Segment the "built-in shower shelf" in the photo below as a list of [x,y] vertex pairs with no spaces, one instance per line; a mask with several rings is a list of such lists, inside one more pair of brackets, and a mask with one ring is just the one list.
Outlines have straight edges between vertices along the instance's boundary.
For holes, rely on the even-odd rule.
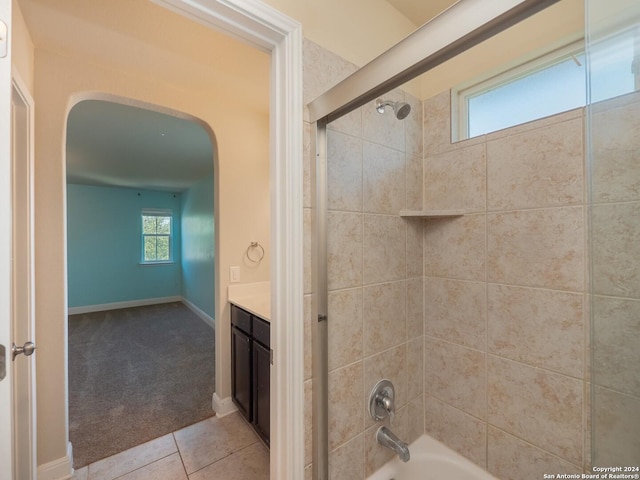
[[399,213],[401,217],[407,217],[427,219],[434,218],[438,218],[459,217],[465,215],[467,212],[464,210],[459,210],[454,210],[403,210]]

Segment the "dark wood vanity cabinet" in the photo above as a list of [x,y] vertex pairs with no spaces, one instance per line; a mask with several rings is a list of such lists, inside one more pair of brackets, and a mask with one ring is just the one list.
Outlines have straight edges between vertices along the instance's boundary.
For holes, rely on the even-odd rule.
[[231,353],[232,357],[232,398],[241,413],[252,425],[260,437],[269,445],[270,423],[270,366],[271,362],[270,345],[270,327],[269,323],[232,304],[231,309],[232,337]]

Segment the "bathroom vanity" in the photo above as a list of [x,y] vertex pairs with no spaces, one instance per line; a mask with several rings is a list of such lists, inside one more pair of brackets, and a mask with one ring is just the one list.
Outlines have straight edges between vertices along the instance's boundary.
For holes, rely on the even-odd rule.
[[231,358],[232,380],[232,398],[239,411],[252,426],[265,443],[269,446],[270,426],[270,369],[271,361],[270,338],[270,298],[268,289],[260,288],[254,290],[246,288],[235,291],[230,286],[229,293],[229,301],[231,305]]

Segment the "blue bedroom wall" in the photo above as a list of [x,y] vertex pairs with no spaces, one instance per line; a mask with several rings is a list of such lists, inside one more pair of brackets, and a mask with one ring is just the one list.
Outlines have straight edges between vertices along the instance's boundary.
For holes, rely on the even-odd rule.
[[[69,307],[76,307],[175,296],[180,296],[182,291],[181,278],[181,195],[167,192],[123,188],[103,187],[67,184],[67,231],[68,295]],[[141,211],[145,208],[168,209],[173,210],[173,264],[141,265]]]
[[214,269],[215,258],[213,176],[201,181],[182,194],[182,210],[181,214],[182,222],[182,279],[183,297],[196,306],[213,319],[215,314],[214,303],[215,280]]

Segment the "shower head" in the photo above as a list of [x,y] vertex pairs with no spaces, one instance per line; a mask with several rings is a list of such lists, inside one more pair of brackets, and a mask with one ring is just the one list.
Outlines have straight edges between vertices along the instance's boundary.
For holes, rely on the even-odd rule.
[[376,102],[376,110],[381,114],[385,112],[385,107],[389,106],[392,108],[397,119],[401,120],[407,117],[411,110],[411,106],[404,102],[383,101],[379,98]]

